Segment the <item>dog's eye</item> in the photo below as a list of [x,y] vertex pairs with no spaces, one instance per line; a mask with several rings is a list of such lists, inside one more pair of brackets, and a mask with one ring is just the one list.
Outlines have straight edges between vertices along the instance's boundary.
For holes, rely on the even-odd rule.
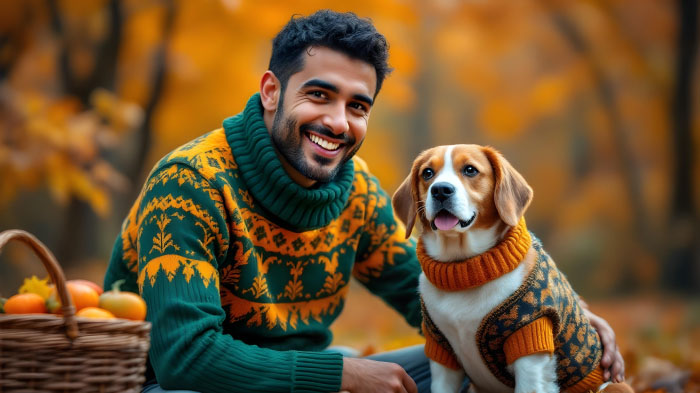
[[423,170],[421,175],[423,178],[426,181],[430,179],[434,176],[434,172],[432,169],[428,168],[427,168]]
[[464,167],[463,172],[465,176],[472,177],[476,176],[479,172],[475,167],[471,165],[468,165]]

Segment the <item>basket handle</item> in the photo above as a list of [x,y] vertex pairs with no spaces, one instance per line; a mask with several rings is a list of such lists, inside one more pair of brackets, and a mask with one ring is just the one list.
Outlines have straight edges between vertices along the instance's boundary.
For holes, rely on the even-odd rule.
[[17,240],[22,242],[29,246],[40,259],[43,263],[52,281],[56,287],[62,306],[62,311],[66,328],[66,335],[71,339],[75,339],[78,335],[78,329],[77,322],[75,318],[75,308],[66,288],[66,281],[64,273],[62,269],[49,249],[33,235],[25,231],[17,229],[6,230],[0,233],[0,251],[10,240]]

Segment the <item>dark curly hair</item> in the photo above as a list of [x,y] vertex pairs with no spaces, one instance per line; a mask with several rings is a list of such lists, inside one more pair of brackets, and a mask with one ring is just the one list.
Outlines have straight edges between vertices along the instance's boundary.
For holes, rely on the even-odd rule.
[[342,52],[352,58],[367,62],[375,68],[377,79],[376,96],[382,85],[383,80],[392,71],[387,62],[388,56],[388,44],[384,36],[377,31],[369,19],[362,19],[350,12],[340,13],[329,10],[320,10],[304,18],[295,14],[273,40],[272,54],[270,59],[269,68],[280,81],[284,92],[290,76],[302,69],[304,65],[304,51],[313,46],[325,47]]

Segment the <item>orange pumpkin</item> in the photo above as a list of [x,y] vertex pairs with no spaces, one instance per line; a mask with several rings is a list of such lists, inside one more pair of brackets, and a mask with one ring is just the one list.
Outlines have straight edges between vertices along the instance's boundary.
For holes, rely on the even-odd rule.
[[7,299],[4,305],[4,310],[6,314],[21,314],[42,313],[46,313],[47,311],[45,304],[45,300],[39,295],[34,293],[26,293],[22,294],[17,294]]
[[81,317],[100,319],[113,319],[116,317],[112,313],[107,310],[101,308],[95,307],[85,307],[79,311],[74,315]]
[[[78,311],[86,307],[98,307],[99,303],[99,295],[93,288],[87,285],[70,281],[66,283],[66,287],[75,307],[76,311]],[[55,288],[54,287],[47,303],[51,312],[56,313],[60,313],[61,303]]]
[[82,279],[72,279],[74,280],[70,280],[66,281],[69,283],[73,283],[80,284],[88,286],[94,290],[98,295],[100,295],[104,292],[102,287],[99,285],[91,281]]
[[124,280],[120,280],[115,282],[111,290],[103,293],[99,298],[99,307],[109,311],[117,317],[132,320],[143,321],[146,316],[146,303],[139,295],[131,292],[121,291],[118,289]]

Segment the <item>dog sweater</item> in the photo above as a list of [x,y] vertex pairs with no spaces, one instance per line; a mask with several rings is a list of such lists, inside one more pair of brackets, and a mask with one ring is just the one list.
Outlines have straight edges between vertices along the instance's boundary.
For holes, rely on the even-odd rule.
[[333,339],[329,327],[343,308],[352,275],[404,316],[409,324],[418,327],[421,319],[417,284],[420,271],[413,240],[405,240],[405,228],[395,220],[389,198],[359,157],[345,163],[333,181],[305,189],[289,179],[277,156],[263,119],[260,98],[256,93],[241,114],[225,120],[222,128],[204,135],[170,153],[155,166],[120,230],[105,278],[106,289],[119,279],[127,280],[122,289],[140,292],[148,306],[147,320],[152,323],[150,363],[162,388],[213,392],[327,392],[340,390],[343,362],[341,354],[324,350]]
[[[538,240],[527,229],[523,218],[518,225],[510,229],[501,243],[484,253],[460,262],[439,262],[432,259],[426,254],[423,244],[419,241],[417,248],[418,257],[426,277],[435,287],[452,291],[476,287],[514,270],[532,247],[536,254],[536,260],[524,283],[517,291],[485,317],[476,333],[476,338],[482,359],[494,375],[507,386],[514,387],[516,382],[506,367],[520,357],[536,353],[554,353],[557,358],[557,381],[562,390],[573,393],[581,393],[596,389],[603,381],[600,363],[602,348],[597,333],[580,307],[577,296],[566,278],[556,267]],[[453,369],[462,368],[450,344],[432,320],[422,303],[424,316],[423,329],[426,336],[425,354],[433,360]]]

